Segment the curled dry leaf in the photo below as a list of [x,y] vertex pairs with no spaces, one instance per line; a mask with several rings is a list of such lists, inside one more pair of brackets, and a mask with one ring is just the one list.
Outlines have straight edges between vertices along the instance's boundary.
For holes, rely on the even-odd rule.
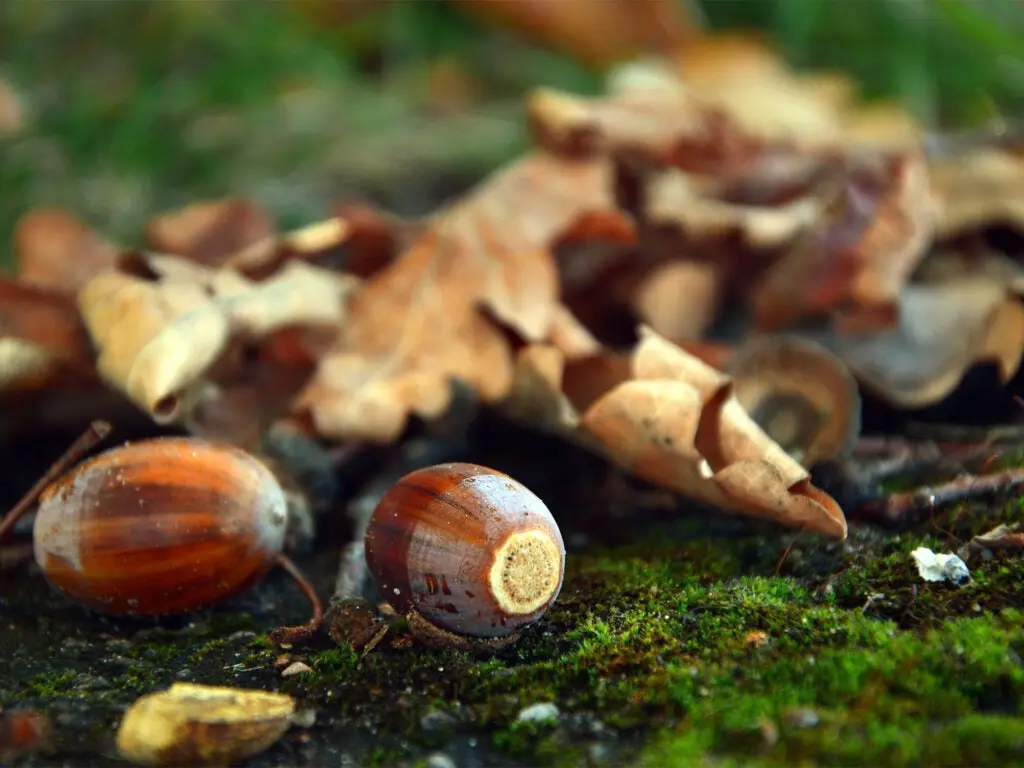
[[410,415],[434,419],[450,406],[452,381],[466,383],[484,402],[493,403],[507,396],[513,377],[512,351],[501,324],[529,342],[551,340],[569,354],[594,348],[595,343],[558,300],[559,281],[550,249],[564,239],[591,236],[595,228],[575,226],[579,221],[605,214],[615,219],[608,164],[596,161],[571,161],[540,153],[525,157],[501,171],[459,203],[438,214],[415,244],[369,282],[354,302],[337,347],[322,360],[316,376],[299,401],[299,409],[307,409],[319,433],[330,437],[389,442],[400,433]]
[[230,269],[209,270],[171,258],[154,256],[144,260],[149,268],[164,279],[155,283],[120,271],[95,276],[80,292],[78,302],[81,315],[99,352],[98,371],[162,424],[182,420],[205,392],[207,371],[222,357],[231,338],[260,339],[276,330],[293,326],[337,327],[343,319],[348,296],[357,288],[358,280],[294,261],[264,282],[253,282]]
[[291,696],[279,693],[181,683],[176,683],[167,690],[142,697],[128,709],[117,732],[117,748],[122,757],[140,765],[163,766],[218,766],[231,765],[265,750],[281,738],[291,725],[295,714],[295,703]]
[[29,285],[61,291],[76,291],[96,274],[113,268],[118,254],[118,248],[98,235],[91,229],[63,210],[52,208],[39,208],[31,211],[22,216],[17,223],[13,235],[17,279]]
[[1020,153],[1004,148],[980,148],[971,152],[939,160],[932,167],[933,184],[938,210],[936,237],[946,238],[996,225],[1007,225],[1024,231],[1024,158]]
[[773,267],[760,287],[754,303],[757,326],[767,331],[790,325],[811,315],[839,314],[838,321],[848,330],[867,330],[892,326],[900,290],[931,244],[936,214],[924,155],[913,153],[885,157],[879,155],[856,162],[839,181],[839,193],[811,232]]
[[985,276],[974,276],[941,283],[915,283],[904,288],[899,305],[898,327],[883,332],[861,335],[832,333],[820,336],[818,340],[844,361],[863,384],[894,405],[906,408],[922,407],[940,401],[956,388],[967,368],[976,363],[990,361],[997,363],[1002,381],[1008,381],[1019,368],[1024,344],[1024,308],[1016,297],[1009,293],[1006,286]]
[[24,390],[54,383],[56,377],[74,372],[89,377],[93,369],[91,347],[87,333],[78,315],[73,297],[62,292],[28,285],[0,276],[0,392],[8,392],[13,389]]
[[576,439],[589,444],[638,477],[723,509],[841,538],[846,536],[845,516],[834,500],[812,484],[806,471],[763,432],[735,398],[731,379],[644,327],[639,344],[630,357],[588,360],[568,364],[552,346],[537,345],[523,349],[518,355],[516,387],[504,407],[519,418],[533,418],[538,425],[571,437],[574,427],[580,432]]
[[822,347],[810,341],[796,337],[754,338],[744,344],[730,361],[726,369],[733,379],[736,399],[764,431],[794,458],[806,467],[823,460],[835,458],[848,453],[859,434],[861,403],[856,382],[844,364]]
[[1024,531],[1020,524],[1001,524],[983,534],[977,535],[959,549],[958,555],[969,564],[983,557],[985,552],[996,550],[1019,550],[1024,549]]

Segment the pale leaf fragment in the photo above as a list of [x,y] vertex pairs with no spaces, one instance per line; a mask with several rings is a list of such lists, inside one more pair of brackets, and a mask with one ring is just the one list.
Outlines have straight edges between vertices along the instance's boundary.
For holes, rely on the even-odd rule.
[[292,724],[295,713],[295,700],[290,696],[279,693],[182,683],[176,683],[167,690],[147,695],[137,700],[127,711],[117,732],[117,748],[122,757],[137,764],[156,766],[178,766],[183,765],[216,766],[233,765],[268,748],[283,736]]
[[163,280],[154,283],[115,271],[96,277],[79,293],[78,306],[99,354],[98,367],[102,375],[163,424],[183,419],[204,389],[206,372],[220,359],[232,338],[259,339],[284,327],[337,327],[342,321],[349,296],[358,288],[359,280],[304,264],[290,263],[268,280],[256,283],[229,269],[209,270],[168,256],[136,256]]

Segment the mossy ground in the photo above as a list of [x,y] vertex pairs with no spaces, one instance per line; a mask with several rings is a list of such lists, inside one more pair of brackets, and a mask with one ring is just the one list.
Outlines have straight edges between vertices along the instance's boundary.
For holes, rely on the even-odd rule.
[[[739,521],[679,512],[618,522],[613,547],[571,548],[563,594],[544,619],[513,647],[490,659],[419,647],[382,646],[366,657],[326,644],[290,651],[290,658],[307,661],[313,673],[283,680],[275,663],[281,651],[268,646],[260,634],[278,621],[301,621],[303,605],[284,578],[273,577],[255,591],[215,611],[156,624],[114,621],[93,616],[50,594],[38,574],[9,575],[0,585],[5,630],[0,641],[0,707],[33,707],[52,713],[59,727],[54,754],[27,759],[26,766],[61,757],[78,765],[114,765],[112,737],[123,708],[140,695],[179,680],[285,690],[318,713],[315,726],[296,729],[252,765],[316,765],[348,755],[358,764],[415,765],[441,749],[462,765],[694,764],[793,765],[914,765],[1015,764],[1024,759],[1024,558],[1007,552],[977,565],[967,587],[921,581],[908,552],[921,544],[945,551],[956,547],[928,521],[918,529],[895,535],[854,523],[845,543],[792,534]],[[943,512],[935,522],[963,537],[1024,516],[1020,502],[1004,502]],[[520,710],[538,702],[554,702],[562,714],[551,723],[516,723]],[[307,563],[322,590],[329,586],[334,553],[321,553]],[[584,524],[577,511],[565,524],[569,541]]]

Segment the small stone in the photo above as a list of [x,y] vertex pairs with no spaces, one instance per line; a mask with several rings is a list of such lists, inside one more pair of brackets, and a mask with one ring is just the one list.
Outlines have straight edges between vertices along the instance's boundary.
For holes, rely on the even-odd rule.
[[516,722],[542,723],[558,719],[560,714],[558,707],[553,703],[537,703],[529,706],[521,710],[517,716]]
[[820,722],[820,717],[816,711],[807,707],[797,707],[784,711],[783,716],[784,722],[791,727],[801,729],[815,728]]
[[440,752],[436,752],[429,755],[426,760],[426,764],[427,768],[456,768],[456,763],[447,755]]
[[237,644],[245,644],[256,638],[256,633],[249,630],[241,630],[235,632],[228,636],[227,641],[228,643]]
[[281,676],[285,678],[291,677],[307,673],[312,672],[312,668],[300,661],[295,661],[288,666],[281,672]]
[[292,721],[295,726],[302,728],[310,728],[315,724],[317,716],[317,710],[313,708],[309,708],[300,711],[294,716]]
[[458,722],[457,718],[450,713],[440,709],[431,709],[420,718],[420,726],[423,731],[427,733],[435,733],[453,728]]

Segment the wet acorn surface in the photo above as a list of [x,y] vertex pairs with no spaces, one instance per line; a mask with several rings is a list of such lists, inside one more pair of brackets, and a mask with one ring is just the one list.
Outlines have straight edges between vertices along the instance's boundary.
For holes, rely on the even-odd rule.
[[[12,765],[122,766],[113,749],[114,732],[126,707],[143,694],[182,681],[279,690],[296,695],[299,710],[316,709],[315,725],[294,728],[277,744],[245,765],[421,765],[440,750],[459,766],[613,765],[641,753],[650,765],[701,764],[702,758],[732,759],[744,765],[827,764],[1002,764],[1024,761],[1024,564],[1019,554],[1003,553],[973,569],[974,583],[964,588],[921,582],[908,556],[915,547],[953,550],[927,520],[900,535],[853,523],[846,543],[799,535],[777,576],[776,569],[792,533],[682,506],[659,507],[634,488],[609,512],[565,477],[592,480],[593,465],[565,456],[558,481],[537,475],[529,460],[471,455],[518,478],[543,497],[560,523],[568,551],[565,584],[557,603],[513,648],[483,660],[461,652],[382,646],[364,660],[330,642],[286,652],[313,669],[305,676],[281,679],[278,650],[267,645],[262,635],[279,624],[305,621],[307,605],[285,575],[275,571],[254,590],[216,609],[159,621],[116,620],[89,613],[51,592],[34,567],[0,575],[0,708],[42,710],[55,720],[53,752],[2,762]],[[1024,502],[1005,498],[941,514],[939,523],[962,539],[1002,522],[1024,521]],[[329,548],[299,559],[326,600],[334,578],[337,550]],[[560,713],[553,723],[516,723],[524,707],[554,701]],[[536,446],[518,455],[538,456]]]

